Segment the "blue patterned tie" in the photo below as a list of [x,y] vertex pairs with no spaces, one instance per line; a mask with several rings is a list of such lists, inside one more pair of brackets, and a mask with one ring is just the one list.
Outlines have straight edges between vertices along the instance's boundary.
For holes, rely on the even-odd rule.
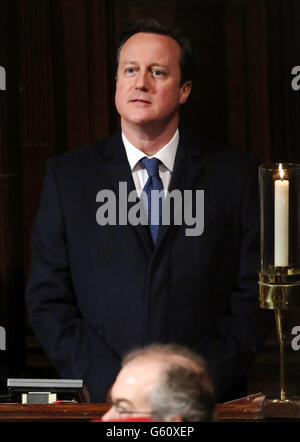
[[160,161],[156,158],[152,158],[150,159],[145,157],[140,161],[141,163],[147,171],[149,177],[145,185],[143,190],[146,194],[148,198],[148,208],[146,207],[147,212],[148,216],[148,222],[151,234],[154,244],[156,241],[161,221],[162,211],[162,203],[161,198],[153,198],[153,202],[151,191],[155,190],[158,191],[163,191],[163,184],[161,179],[159,175],[158,168]]

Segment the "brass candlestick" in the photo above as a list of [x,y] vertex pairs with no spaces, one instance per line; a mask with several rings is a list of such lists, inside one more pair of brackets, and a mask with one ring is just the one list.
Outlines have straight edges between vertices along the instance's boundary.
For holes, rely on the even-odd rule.
[[285,311],[283,310],[275,309],[275,314],[276,328],[280,346],[280,400],[285,402],[286,398],[286,375],[285,370],[286,364],[285,353],[286,345],[285,324],[284,326],[285,320]]
[[[259,275],[259,295],[261,308],[274,310],[276,329],[280,350],[280,393],[279,397],[265,399],[262,408],[263,416],[271,418],[300,418],[300,397],[288,397],[286,386],[286,347],[287,343],[286,328],[286,316],[287,310],[300,307],[300,227],[299,223],[300,203],[300,165],[288,164],[261,165],[259,172],[261,220],[261,271]],[[276,194],[276,185],[278,187],[278,181],[281,188],[285,192]]]

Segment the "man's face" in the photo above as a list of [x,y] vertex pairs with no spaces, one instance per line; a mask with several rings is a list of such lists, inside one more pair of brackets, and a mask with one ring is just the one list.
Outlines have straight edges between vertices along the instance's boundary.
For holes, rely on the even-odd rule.
[[117,377],[111,391],[111,400],[112,406],[106,414],[102,418],[103,421],[123,419],[127,417],[135,417],[148,416],[152,411],[148,400],[149,394],[155,386],[162,372],[162,365],[158,359],[154,360],[149,360],[146,358],[142,357],[135,359],[124,366]]
[[121,48],[117,76],[115,100],[116,107],[121,117],[122,128],[127,125],[145,125],[155,123],[168,123],[173,119],[178,119],[179,106],[187,100],[191,87],[191,82],[187,82],[180,87],[180,79],[181,75],[179,62],[181,49],[177,42],[168,36],[148,33],[137,33],[130,37]]

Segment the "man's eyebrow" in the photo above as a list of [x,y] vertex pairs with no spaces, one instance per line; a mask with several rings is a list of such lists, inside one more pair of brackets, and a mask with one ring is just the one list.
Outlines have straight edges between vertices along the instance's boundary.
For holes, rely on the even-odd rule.
[[124,60],[120,62],[121,65],[130,64],[135,64],[137,65],[138,63],[136,61],[130,60]]
[[[167,70],[169,70],[169,65],[161,63],[162,62],[153,62],[149,64],[149,66],[150,68],[155,67],[161,67]],[[139,63],[135,61],[131,60],[124,60],[119,63],[122,65],[131,64],[136,65],[140,64]]]
[[128,400],[124,398],[119,398],[121,399],[116,399],[115,401],[111,401],[116,405],[118,405],[118,406],[124,402],[124,405],[127,405],[132,406],[132,403]]
[[164,63],[155,62],[153,63],[152,63],[148,66],[153,67],[161,67],[167,70],[169,69],[169,65],[163,64]]

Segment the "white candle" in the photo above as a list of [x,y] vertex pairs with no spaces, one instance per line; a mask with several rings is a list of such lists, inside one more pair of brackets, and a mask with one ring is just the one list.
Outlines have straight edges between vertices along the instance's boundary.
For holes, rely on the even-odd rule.
[[274,266],[288,266],[289,260],[288,261],[289,247],[289,181],[284,178],[284,172],[282,169],[282,163],[279,164],[280,179],[275,181],[274,211]]

